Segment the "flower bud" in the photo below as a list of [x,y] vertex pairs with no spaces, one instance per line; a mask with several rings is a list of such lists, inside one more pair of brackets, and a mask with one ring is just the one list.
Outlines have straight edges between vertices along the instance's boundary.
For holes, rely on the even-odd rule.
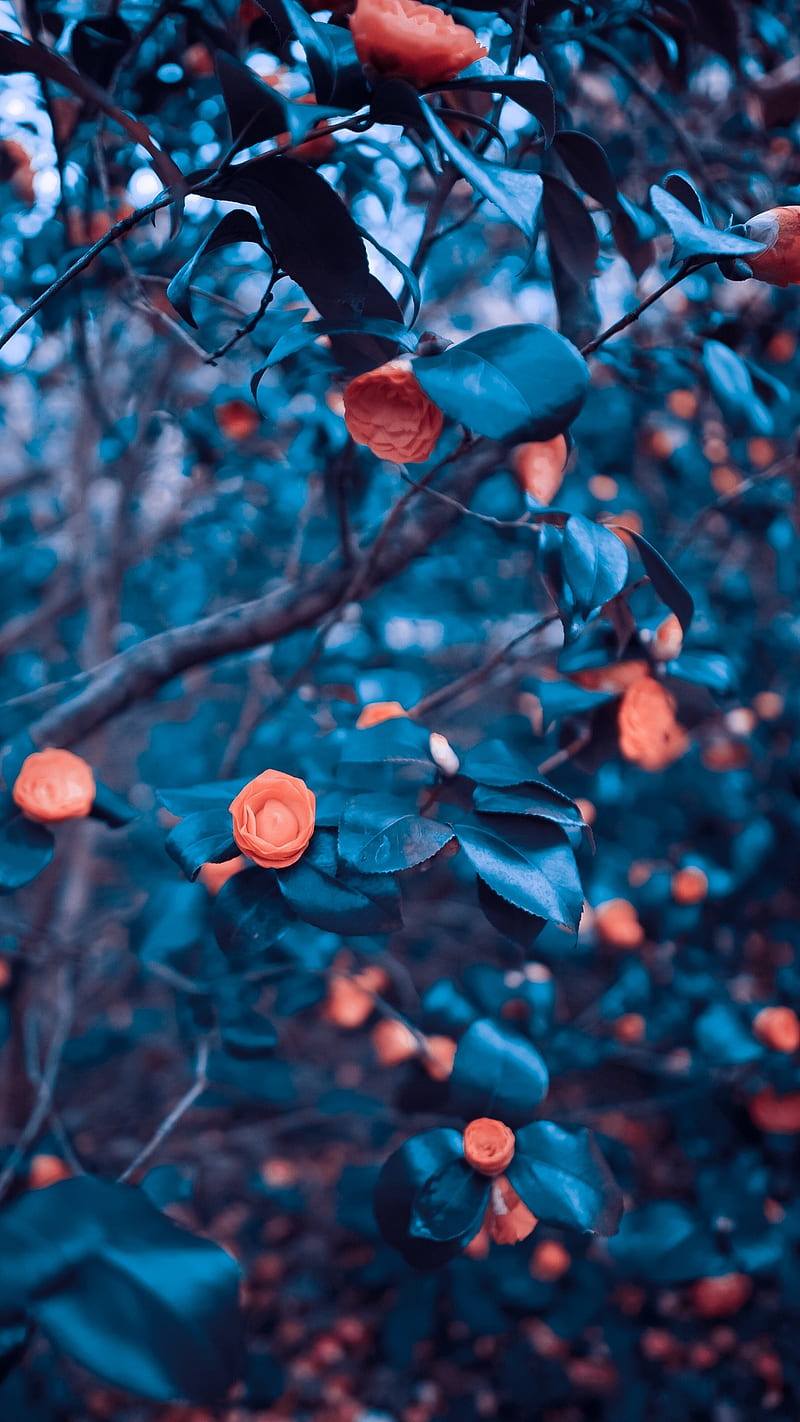
[[780,206],[755,215],[745,225],[746,234],[751,240],[766,244],[766,250],[745,260],[755,278],[770,284],[782,287],[800,282],[800,206]]

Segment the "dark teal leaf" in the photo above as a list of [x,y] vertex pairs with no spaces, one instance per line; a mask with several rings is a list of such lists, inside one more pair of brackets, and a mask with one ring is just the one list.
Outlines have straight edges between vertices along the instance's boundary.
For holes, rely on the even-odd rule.
[[410,352],[416,347],[416,338],[400,323],[376,318],[350,321],[340,320],[302,322],[282,334],[277,341],[260,373],[312,344],[321,337],[335,334],[366,335],[377,336],[390,341]]
[[463,1159],[462,1132],[449,1128],[438,1128],[412,1137],[389,1157],[382,1168],[375,1186],[373,1202],[375,1216],[382,1235],[412,1266],[423,1269],[439,1267],[460,1252],[477,1230],[444,1242],[420,1239],[411,1233],[412,1219],[419,1190],[446,1166]]
[[661,186],[673,197],[683,204],[694,216],[697,220],[707,227],[713,228],[714,224],[711,214],[702,196],[685,173],[675,170],[666,175]]
[[688,631],[694,615],[694,602],[688,590],[659,552],[639,533],[629,529],[624,529],[635,543],[646,572],[656,593],[677,617],[684,633]]
[[578,283],[585,286],[594,275],[600,249],[599,238],[593,221],[577,192],[557,178],[547,174],[543,177],[542,210],[549,240],[564,268]]
[[637,1277],[662,1285],[683,1283],[724,1269],[724,1258],[717,1249],[709,1232],[699,1219],[695,1211],[677,1201],[661,1200],[647,1204],[624,1217],[617,1236],[609,1245],[609,1250],[618,1266]]
[[487,813],[516,814],[549,820],[556,824],[580,828],[584,823],[577,805],[567,797],[544,781],[534,781],[503,789],[478,786],[474,792],[473,803],[477,811]]
[[515,1190],[531,1211],[543,1221],[610,1236],[617,1232],[623,1210],[622,1193],[614,1180],[592,1133],[585,1128],[571,1129],[546,1121],[538,1121],[517,1130],[515,1155],[506,1173]]
[[[521,947],[526,954],[531,952],[545,925],[547,920],[516,907],[491,889],[486,882],[479,878],[477,882],[478,899],[482,910],[488,922],[499,932]],[[567,933],[560,936],[567,938]]]
[[0,1242],[5,1266],[0,1288],[0,1304],[22,1306],[56,1346],[82,1365],[118,1387],[161,1402],[180,1398],[199,1403],[219,1401],[237,1377],[242,1357],[242,1324],[238,1307],[239,1269],[230,1256],[213,1242],[190,1235],[159,1212],[139,1189],[83,1175],[22,1196],[0,1215]]
[[273,1024],[256,1009],[246,1009],[235,1015],[231,1015],[220,1021],[220,1034],[224,1050],[234,1057],[244,1060],[252,1060],[271,1054],[278,1042],[278,1034]]
[[483,1117],[498,1119],[513,1128],[531,1121],[548,1090],[549,1078],[545,1062],[533,1046],[523,1037],[486,1019],[473,1022],[459,1042],[449,1085],[452,1104],[468,1120]]
[[617,187],[615,178],[605,151],[599,143],[589,135],[578,131],[562,129],[556,135],[553,141],[554,149],[567,168],[578,187],[588,194],[610,212],[617,207]]
[[247,782],[240,778],[235,780],[217,781],[188,788],[168,789],[160,789],[155,792],[158,800],[171,814],[182,817],[204,810],[227,810],[231,802]]
[[393,932],[402,922],[397,888],[390,876],[377,874],[365,875],[357,873],[337,863],[326,833],[318,830],[304,856],[294,866],[276,871],[276,878],[285,900],[302,920],[327,931],[346,934],[367,934]]
[[252,243],[264,249],[265,245],[263,235],[258,222],[252,214],[241,210],[235,210],[225,214],[196,250],[192,257],[181,268],[168,285],[166,295],[179,315],[190,325],[196,328],[197,323],[193,315],[191,304],[191,289],[199,261],[203,256],[226,246],[242,243]]
[[764,244],[754,243],[746,238],[708,226],[692,213],[681,200],[657,185],[650,187],[650,203],[673,237],[673,263],[699,258],[722,256],[747,256],[765,250]]
[[573,593],[576,608],[585,615],[609,601],[625,587],[629,571],[628,554],[623,542],[611,531],[578,514],[573,514],[567,521],[563,532],[562,561],[564,575]]
[[514,169],[479,158],[456,140],[447,126],[424,101],[417,99],[430,131],[445,154],[476,191],[496,206],[506,218],[521,230],[532,243],[536,232],[539,208],[542,196],[542,180],[539,175],[528,170]]
[[534,116],[540,122],[547,147],[552,143],[556,129],[555,99],[552,87],[543,81],[505,75],[498,71],[497,75],[481,75],[468,73],[459,78],[439,87],[449,92],[461,90],[488,92],[510,98]]
[[359,108],[366,102],[368,95],[366,80],[349,31],[333,25],[320,23],[312,19],[297,0],[282,0],[283,7],[305,52],[316,97],[320,104],[336,104],[346,110]]
[[589,384],[588,367],[577,349],[565,338],[543,326],[525,323],[488,330],[453,346],[440,355],[414,361],[414,374],[428,395],[446,414],[478,433],[498,440],[514,437],[545,441],[565,431],[582,407]]
[[462,1248],[480,1229],[490,1194],[490,1181],[476,1173],[462,1158],[451,1161],[423,1183],[414,1199],[409,1230],[412,1237],[445,1243],[457,1240]]
[[707,339],[703,344],[702,362],[710,383],[712,392],[726,420],[738,434],[752,432],[769,436],[774,430],[774,423],[770,411],[755,391],[750,371],[743,359],[724,343]]
[[52,832],[45,826],[30,820],[15,812],[10,819],[0,825],[0,894],[12,892],[33,880],[49,863],[54,853],[54,838]]
[[166,838],[165,845],[167,851],[190,880],[195,880],[203,865],[208,862],[217,863],[232,859],[240,853],[233,838],[232,820],[228,809],[198,811],[188,815],[172,828]]
[[573,853],[559,827],[541,821],[528,821],[520,817],[498,816],[491,826],[454,824],[460,847],[480,878],[497,894],[524,911],[573,929],[577,927],[582,909],[583,895]]
[[[490,739],[465,752],[461,761],[461,774],[481,784],[496,787],[510,787],[530,782],[539,782],[538,764],[534,758],[498,739]],[[550,786],[554,795],[571,804],[569,798]]]
[[102,821],[113,828],[119,828],[131,822],[138,817],[138,813],[125,798],[119,795],[95,777],[96,792],[91,812],[92,817]]
[[286,101],[240,60],[222,50],[215,53],[215,66],[229,121],[234,152],[287,132]]
[[411,868],[430,859],[454,838],[451,826],[417,815],[407,802],[384,794],[361,794],[347,803],[339,829],[339,853],[344,860],[363,873],[393,873]]
[[213,902],[211,920],[218,943],[235,969],[250,968],[267,959],[294,916],[287,908],[273,871],[256,866],[237,873],[222,886]]

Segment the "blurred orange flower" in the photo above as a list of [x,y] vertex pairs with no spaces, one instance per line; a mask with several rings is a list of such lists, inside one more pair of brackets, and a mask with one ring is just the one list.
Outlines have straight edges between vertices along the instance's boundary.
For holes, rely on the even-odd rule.
[[350,29],[358,56],[362,63],[386,76],[403,78],[420,88],[437,85],[453,79],[466,67],[487,55],[487,49],[478,43],[472,31],[467,27],[456,23],[451,16],[433,6],[420,3],[415,0],[359,0],[350,21]]
[[618,712],[619,747],[623,756],[648,771],[655,772],[663,770],[684,754],[688,746],[688,734],[676,719],[674,698],[660,682],[649,676],[643,676],[632,683],[624,693]]

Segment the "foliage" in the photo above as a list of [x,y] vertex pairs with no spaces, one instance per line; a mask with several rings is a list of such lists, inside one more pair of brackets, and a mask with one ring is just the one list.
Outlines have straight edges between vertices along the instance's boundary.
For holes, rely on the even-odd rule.
[[[0,637],[0,1040],[5,1072],[0,1150],[0,1412],[41,1422],[116,1416],[135,1422],[286,1416],[332,1422],[533,1416],[548,1422],[796,1415],[800,1381],[791,1335],[798,1232],[793,1147],[800,1128],[797,901],[797,332],[792,253],[798,99],[790,14],[774,0],[611,0],[452,10],[486,56],[428,83],[431,43],[456,44],[444,4],[417,29],[397,0],[383,0],[395,48],[353,40],[350,2],[320,11],[293,0],[127,0],[98,10],[80,0],[1,6],[2,459],[0,557],[7,597]],[[384,386],[373,420],[390,444],[435,405],[431,456],[409,466],[378,457],[344,416],[348,382],[400,361],[404,406]],[[77,750],[88,778],[87,814],[59,813],[57,772],[46,820],[14,788],[29,757],[48,747]],[[465,1128],[483,1122],[513,1144],[500,1175],[465,1149]],[[524,473],[535,447],[556,492],[543,503]],[[752,216],[777,210],[780,247]],[[503,1244],[503,1215],[529,1222]]]

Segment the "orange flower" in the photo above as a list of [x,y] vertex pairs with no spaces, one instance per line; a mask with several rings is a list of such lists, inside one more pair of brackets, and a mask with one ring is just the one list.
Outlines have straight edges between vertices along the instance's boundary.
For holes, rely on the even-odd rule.
[[435,1081],[446,1081],[451,1077],[457,1045],[454,1039],[443,1035],[432,1035],[426,1038],[427,1050],[422,1056],[421,1064],[431,1079]]
[[759,213],[746,223],[746,233],[752,240],[769,244],[764,252],[744,259],[754,277],[769,284],[785,287],[790,284],[800,283],[800,206],[782,206]]
[[514,450],[512,460],[513,472],[522,490],[544,506],[549,505],[562,485],[568,454],[567,443],[563,435],[559,435],[548,441],[522,443]]
[[303,780],[276,770],[267,770],[243,787],[229,807],[233,820],[233,835],[236,843],[246,856],[263,868],[285,868],[297,862],[305,851],[314,832],[316,802],[314,794]]
[[464,1157],[468,1164],[479,1173],[492,1177],[502,1174],[507,1168],[513,1158],[515,1150],[515,1139],[513,1131],[503,1123],[492,1118],[478,1118],[468,1124],[463,1134]]
[[696,1313],[705,1318],[727,1317],[739,1311],[750,1297],[753,1287],[752,1281],[747,1275],[734,1272],[717,1276],[711,1276],[699,1279],[691,1286],[690,1294],[692,1307]]
[[595,920],[598,934],[602,941],[612,946],[627,949],[635,949],[644,942],[645,934],[634,906],[626,899],[616,898],[608,901],[598,906],[595,912]]
[[390,982],[384,969],[378,965],[370,965],[360,972],[354,973],[350,976],[334,976],[329,980],[327,997],[323,1010],[326,1019],[345,1029],[354,1029],[362,1026],[374,1009],[374,994],[384,992]]
[[791,1008],[784,1006],[769,1006],[760,1010],[754,1018],[753,1027],[755,1035],[760,1042],[773,1050],[792,1054],[800,1048],[800,1020],[797,1015]]
[[756,1127],[761,1131],[778,1134],[797,1134],[800,1130],[800,1091],[795,1090],[781,1096],[777,1095],[773,1087],[766,1087],[752,1096],[748,1104],[749,1114]]
[[222,434],[235,441],[244,440],[253,435],[259,427],[260,417],[254,405],[242,399],[235,398],[217,405],[214,410],[214,418]]
[[512,1186],[505,1176],[501,1175],[492,1184],[490,1199],[484,1221],[490,1237],[496,1243],[502,1245],[513,1245],[528,1237],[538,1223],[538,1219],[521,1200]]
[[218,863],[208,862],[203,865],[198,876],[201,882],[212,896],[216,896],[227,881],[246,867],[246,860],[240,855],[229,860]]
[[391,719],[395,719],[408,716],[407,712],[398,701],[385,701],[367,704],[363,707],[356,722],[356,729],[367,729]]
[[69,1167],[60,1157],[45,1153],[35,1154],[31,1159],[28,1172],[28,1189],[35,1189],[45,1188],[71,1177],[72,1173]]
[[345,422],[350,435],[357,444],[366,445],[379,458],[401,463],[417,463],[426,461],[436,445],[443,427],[443,413],[424,392],[411,371],[399,364],[388,364],[358,376],[349,383],[343,393]]
[[13,801],[28,818],[37,822],[50,823],[87,816],[91,811],[96,791],[93,771],[82,758],[65,749],[47,748],[26,757],[13,787]]
[[661,771],[685,753],[688,746],[688,737],[684,728],[678,723],[675,713],[675,700],[662,684],[649,676],[643,676],[628,687],[623,696],[618,713],[619,748],[623,756],[651,772]]
[[681,905],[692,905],[700,903],[706,898],[708,891],[708,878],[704,871],[696,866],[690,865],[678,870],[672,877],[671,884],[672,896],[675,902]]
[[350,28],[357,54],[362,63],[386,76],[403,78],[420,88],[439,85],[455,78],[461,71],[487,54],[486,48],[478,43],[472,31],[435,7],[412,0],[359,0],[350,21]]
[[571,1265],[571,1256],[563,1244],[555,1240],[545,1240],[537,1245],[531,1258],[529,1267],[531,1275],[543,1282],[554,1282],[561,1278],[569,1269]]
[[372,1044],[380,1064],[389,1067],[397,1065],[416,1056],[419,1051],[419,1044],[415,1036],[405,1024],[394,1018],[386,1018],[377,1023],[371,1034]]
[[675,614],[670,615],[659,625],[654,634],[650,650],[653,658],[659,661],[670,661],[679,655],[683,644],[683,630],[679,621]]

